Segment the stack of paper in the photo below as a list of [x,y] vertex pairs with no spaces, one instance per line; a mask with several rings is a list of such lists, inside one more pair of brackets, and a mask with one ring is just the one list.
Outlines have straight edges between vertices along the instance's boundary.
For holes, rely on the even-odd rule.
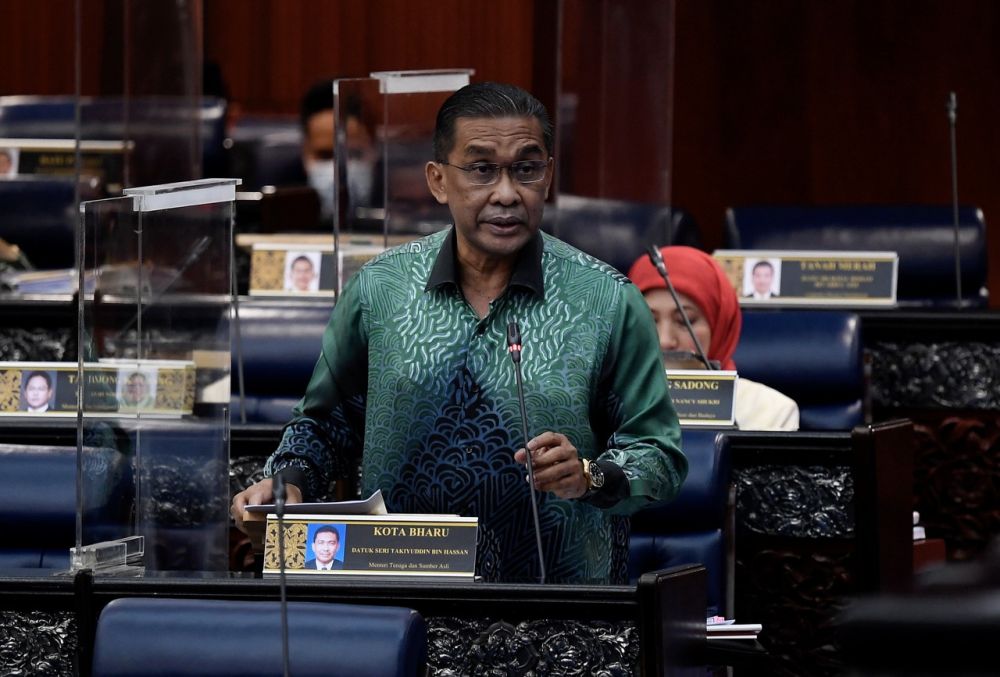
[[719,616],[715,616],[707,619],[706,626],[707,639],[756,639],[758,634],[762,629],[762,624],[736,624],[734,619],[726,619]]

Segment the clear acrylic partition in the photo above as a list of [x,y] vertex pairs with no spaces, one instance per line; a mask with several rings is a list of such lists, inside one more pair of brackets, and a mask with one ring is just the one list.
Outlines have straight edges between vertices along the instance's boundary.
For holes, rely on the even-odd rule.
[[564,0],[560,4],[559,90],[557,94],[557,173],[556,220],[547,224],[556,235],[602,258],[602,249],[632,246],[638,256],[646,243],[666,244],[672,237],[672,142],[675,17],[675,0]]
[[344,280],[356,262],[351,260],[351,242],[366,246],[375,236],[381,236],[381,246],[390,246],[440,230],[452,221],[447,208],[434,200],[426,185],[424,165],[433,157],[433,133],[438,108],[451,93],[469,83],[472,69],[453,70],[376,72],[369,78],[341,79],[334,82],[336,139],[335,205],[334,234],[338,264],[345,267]]
[[[223,571],[228,569],[228,530],[229,393],[232,230],[237,179],[208,179],[125,190],[125,197],[82,203],[81,282],[85,290],[79,306],[81,357],[76,374],[84,395],[77,399],[79,430],[78,530],[75,566],[91,568],[104,559],[123,566],[118,557],[134,553],[148,571]],[[85,546],[124,537],[143,537],[91,553]],[[93,448],[115,450],[112,457],[93,458]]]

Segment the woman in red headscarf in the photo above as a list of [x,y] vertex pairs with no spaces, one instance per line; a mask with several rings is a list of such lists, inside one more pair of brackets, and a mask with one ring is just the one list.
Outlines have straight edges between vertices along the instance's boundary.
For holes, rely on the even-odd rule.
[[[710,256],[696,249],[683,246],[669,246],[660,250],[681,304],[689,319],[695,336],[710,360],[718,362],[723,370],[736,370],[733,354],[739,341],[742,319],[736,291],[717,262]],[[682,317],[662,278],[653,266],[648,257],[644,255],[635,261],[629,271],[628,276],[643,294],[654,316],[662,351],[698,352],[686,328]],[[779,392],[762,384],[741,377],[737,383],[735,410],[736,425],[742,430],[798,430],[799,412],[795,402]]]

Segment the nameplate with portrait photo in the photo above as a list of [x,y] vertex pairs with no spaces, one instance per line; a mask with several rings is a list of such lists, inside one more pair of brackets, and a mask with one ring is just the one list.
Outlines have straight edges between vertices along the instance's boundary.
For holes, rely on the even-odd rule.
[[[478,518],[451,515],[417,514],[362,515],[296,514],[283,518],[285,574],[425,578],[474,578],[475,570]],[[280,574],[280,566],[277,516],[268,513],[264,543],[264,576]]]
[[892,307],[896,305],[898,254],[887,251],[847,251],[717,250],[712,255],[726,273],[738,294],[742,306],[764,305],[808,307],[821,305],[843,307]]
[[738,378],[736,370],[684,370],[666,369],[666,376],[672,402],[682,427],[695,426],[728,427],[735,426],[735,391]]
[[259,296],[334,296],[353,275],[366,263],[384,250],[383,246],[372,243],[349,243],[342,243],[336,253],[332,244],[311,244],[256,243],[252,246],[249,294]]
[[[162,417],[175,417],[193,414],[196,378],[194,362],[175,360],[132,360],[85,363],[83,371],[83,411],[86,416],[118,416],[139,414]],[[68,417],[77,415],[79,374],[77,364],[64,362],[0,362],[0,416],[33,416]]]

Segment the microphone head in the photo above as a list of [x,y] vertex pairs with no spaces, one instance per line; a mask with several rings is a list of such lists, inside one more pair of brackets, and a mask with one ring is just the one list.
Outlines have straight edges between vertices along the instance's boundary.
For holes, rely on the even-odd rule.
[[521,358],[521,336],[517,322],[511,321],[507,327],[507,338],[508,348],[511,358],[514,363],[519,363]]
[[520,350],[521,338],[519,327],[517,322],[511,321],[507,327],[507,340],[508,346],[512,347],[516,346],[518,350]]
[[280,472],[273,476],[272,490],[273,492],[276,504],[284,502],[286,497],[286,491],[283,477]]
[[665,263],[660,250],[655,243],[647,246],[646,251],[651,262],[657,270],[662,276],[666,276],[667,274]]

